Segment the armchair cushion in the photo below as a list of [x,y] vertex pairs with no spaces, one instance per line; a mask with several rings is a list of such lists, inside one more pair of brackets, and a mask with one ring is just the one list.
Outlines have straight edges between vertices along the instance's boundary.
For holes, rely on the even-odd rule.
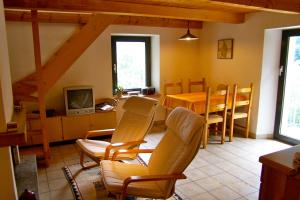
[[[123,181],[127,178],[132,175],[138,176],[149,175],[148,169],[145,165],[132,164],[128,164],[119,162],[115,162],[108,160],[102,160],[101,163],[101,172],[103,176],[102,180],[107,190],[113,193],[117,193],[121,191],[123,186]],[[130,195],[139,196],[145,196],[159,198],[161,193],[160,189],[155,181],[149,181],[145,182],[138,182],[132,183],[128,185],[127,191]]]
[[190,115],[190,113],[182,109],[178,109],[177,112],[173,112],[172,115],[167,118],[166,123],[167,127],[174,132],[178,136],[179,136],[184,143],[189,143],[192,138],[194,137],[194,133],[199,130],[199,128],[204,121],[204,119],[199,120],[199,117],[196,115]]
[[[76,141],[79,146],[80,146],[81,149],[91,156],[96,157],[97,157],[100,159],[104,158],[106,147],[110,145],[111,143],[105,141],[84,139],[79,139]],[[136,154],[128,154],[124,156],[124,158],[129,159],[134,159],[136,156]],[[112,157],[114,152],[120,148],[115,148],[117,149],[113,149],[110,151],[110,155],[109,158],[111,158]],[[122,155],[119,155],[121,156],[116,159],[122,159]]]
[[146,101],[145,101],[139,97],[135,96],[133,96],[125,102],[123,106],[123,109],[128,111],[134,113],[145,116],[148,116],[151,111],[152,109],[153,111],[153,105],[156,104],[157,104],[157,100],[145,97],[143,98],[148,100]]

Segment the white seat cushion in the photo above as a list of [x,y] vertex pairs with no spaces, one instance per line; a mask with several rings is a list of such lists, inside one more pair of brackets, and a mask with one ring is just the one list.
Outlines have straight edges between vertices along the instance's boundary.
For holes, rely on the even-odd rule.
[[111,144],[111,143],[104,141],[93,140],[85,139],[78,139],[76,142],[81,148],[83,151],[95,157],[100,157],[98,158],[104,157],[106,147]]
[[[84,152],[94,157],[96,157],[100,159],[104,158],[106,147],[110,145],[111,143],[104,141],[96,140],[82,139],[78,139],[76,142]],[[122,154],[116,158],[118,159],[116,160],[122,160],[122,159],[126,160],[128,159],[132,159],[136,158],[136,154]],[[114,151],[122,148],[115,148],[115,150],[113,149],[111,149],[110,153],[109,158],[112,158]]]
[[[123,181],[130,176],[138,176],[149,175],[148,168],[145,166],[137,164],[129,164],[113,161],[107,160],[103,160],[100,162],[100,166],[102,177],[103,182],[107,190],[113,193],[120,193],[123,185]],[[134,196],[139,196],[157,198],[161,198],[161,192],[156,182],[152,181],[145,182],[137,182],[129,184],[127,189],[127,193]]]

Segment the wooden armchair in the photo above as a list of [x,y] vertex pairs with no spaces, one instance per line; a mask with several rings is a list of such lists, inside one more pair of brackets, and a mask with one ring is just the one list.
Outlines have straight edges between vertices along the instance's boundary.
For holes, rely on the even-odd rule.
[[244,126],[237,124],[235,125],[237,126],[245,129],[245,137],[248,138],[249,134],[250,115],[251,111],[252,104],[253,90],[253,84],[251,83],[248,87],[242,88],[238,88],[237,84],[234,85],[233,95],[232,102],[232,108],[230,112],[228,112],[228,116],[230,121],[229,130],[230,128],[229,135],[229,139],[231,142],[233,138],[234,120],[236,119],[240,119],[245,118],[245,124]]
[[[216,126],[215,132],[216,131],[221,133],[221,144],[223,144],[225,140],[226,124],[227,107],[228,103],[229,90],[229,86],[227,85],[225,90],[218,90],[212,93],[210,87],[207,88],[206,97],[205,114],[204,114],[206,122],[205,127],[204,137],[203,144],[203,148],[207,148],[206,147],[208,141],[209,133],[209,127],[211,124],[215,124]],[[222,123],[222,127],[221,131],[218,128],[218,123]]]
[[108,160],[101,161],[100,166],[104,185],[107,191],[117,195],[118,199],[125,199],[127,195],[132,196],[161,199],[165,199],[170,197],[174,193],[176,180],[186,178],[183,172],[194,158],[199,149],[203,133],[205,121],[203,117],[191,111],[181,107],[176,107],[170,114],[166,122],[167,128],[166,133],[158,145],[154,150],[137,149],[129,150],[122,150],[115,152],[113,159],[121,154],[136,153],[147,153],[152,152],[148,166],[136,164],[129,164]]
[[191,79],[188,79],[188,91],[190,94],[193,90],[192,89],[192,87],[199,87],[200,85],[200,91],[203,92],[205,91],[206,87],[206,81],[204,77],[201,81],[191,81]]
[[[86,166],[84,164],[84,155],[86,155],[92,159],[99,165],[100,160],[107,159],[111,158],[114,151],[121,149],[129,149],[138,148],[141,143],[144,143],[144,139],[145,135],[149,132],[152,126],[155,112],[156,110],[157,100],[152,99],[144,97],[132,96],[124,103],[123,108],[125,110],[116,128],[117,129],[95,130],[89,131],[86,135],[85,139],[79,139],[76,141],[81,150],[80,163],[83,168],[90,167],[96,165]],[[88,139],[88,137],[95,136],[108,135],[112,135],[111,142],[92,140]],[[134,159],[136,156],[136,154],[128,154],[128,155],[118,158],[123,160],[126,159]]]

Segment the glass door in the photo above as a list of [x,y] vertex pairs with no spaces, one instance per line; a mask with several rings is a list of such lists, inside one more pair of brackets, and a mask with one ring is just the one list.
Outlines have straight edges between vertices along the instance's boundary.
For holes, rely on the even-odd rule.
[[284,30],[282,36],[282,42],[280,64],[280,72],[278,89],[277,104],[276,116],[275,123],[275,138],[293,144],[300,144],[300,29]]

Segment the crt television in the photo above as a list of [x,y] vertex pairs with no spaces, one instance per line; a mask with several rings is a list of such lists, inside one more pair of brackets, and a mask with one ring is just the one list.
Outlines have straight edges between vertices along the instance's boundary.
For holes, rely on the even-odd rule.
[[81,115],[93,113],[95,112],[95,100],[92,86],[75,86],[73,87],[68,87],[64,88],[64,94],[65,102],[66,114],[67,116],[74,115]]

